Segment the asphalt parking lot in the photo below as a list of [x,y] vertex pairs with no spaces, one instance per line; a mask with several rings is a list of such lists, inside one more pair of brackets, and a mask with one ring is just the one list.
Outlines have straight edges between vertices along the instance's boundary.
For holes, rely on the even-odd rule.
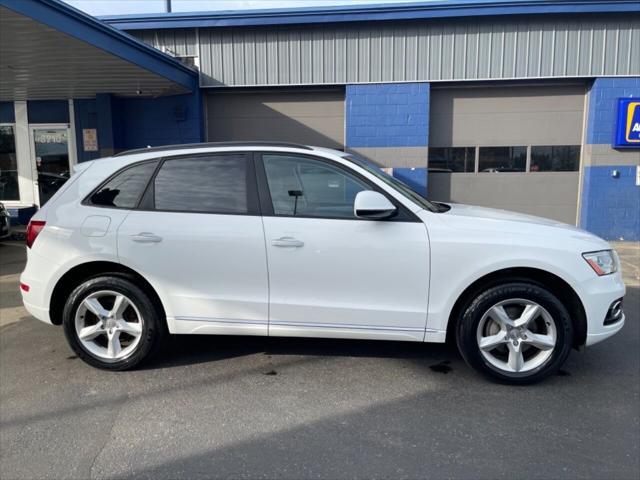
[[163,355],[136,372],[110,373],[90,368],[75,357],[67,346],[61,329],[37,322],[21,307],[17,280],[25,258],[22,243],[0,244],[0,475],[1,479],[66,478],[423,478],[584,478],[637,479],[640,475],[640,290],[638,276],[640,249],[637,244],[619,246],[629,287],[625,303],[628,323],[619,335],[582,353],[573,352],[561,373],[540,385],[518,388],[490,383],[473,373],[450,346],[383,342],[224,337],[174,337]]

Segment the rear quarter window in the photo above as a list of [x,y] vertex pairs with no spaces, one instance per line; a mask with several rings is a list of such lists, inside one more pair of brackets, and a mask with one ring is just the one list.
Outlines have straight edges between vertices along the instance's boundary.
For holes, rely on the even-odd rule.
[[147,184],[156,168],[158,161],[146,162],[129,167],[118,173],[109,180],[94,193],[90,196],[90,203],[94,205],[100,206],[130,209],[135,208],[144,191]]

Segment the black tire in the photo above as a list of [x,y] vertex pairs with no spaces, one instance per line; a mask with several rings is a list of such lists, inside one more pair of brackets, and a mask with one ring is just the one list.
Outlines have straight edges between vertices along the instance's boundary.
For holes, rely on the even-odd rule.
[[[538,382],[553,374],[564,364],[571,350],[573,332],[570,316],[567,310],[557,297],[542,286],[528,281],[515,281],[491,287],[477,295],[466,307],[457,323],[456,338],[458,348],[465,361],[473,368],[491,379],[510,384],[529,384]],[[556,339],[554,350],[548,358],[539,366],[529,371],[516,373],[500,369],[487,360],[481,351],[478,342],[478,327],[483,317],[494,305],[512,299],[521,299],[534,302],[543,307],[550,315],[555,323]]]
[[[107,274],[87,280],[76,288],[68,298],[63,311],[63,323],[65,335],[70,346],[77,356],[90,365],[104,370],[120,371],[132,369],[155,354],[159,349],[167,332],[166,323],[159,308],[145,291],[134,284],[132,279],[126,277]],[[135,305],[143,319],[141,338],[134,350],[124,358],[114,361],[106,361],[93,353],[83,346],[78,336],[75,325],[76,312],[86,297],[101,290],[108,290],[123,294]]]

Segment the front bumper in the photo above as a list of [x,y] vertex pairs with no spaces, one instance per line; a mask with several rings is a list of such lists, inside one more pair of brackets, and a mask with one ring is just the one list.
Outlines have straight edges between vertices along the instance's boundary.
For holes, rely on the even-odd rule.
[[591,346],[612,336],[623,328],[625,321],[624,313],[621,312],[619,317],[615,321],[611,321],[610,314],[610,309],[613,304],[624,297],[626,289],[620,272],[614,273],[616,274],[593,278],[584,285],[584,289],[581,296],[587,318],[587,332],[585,346]]
[[623,313],[621,319],[617,322],[613,324],[605,326],[604,329],[599,330],[597,333],[587,333],[587,336],[585,345],[590,346],[598,343],[612,336],[622,329],[625,323],[625,316]]

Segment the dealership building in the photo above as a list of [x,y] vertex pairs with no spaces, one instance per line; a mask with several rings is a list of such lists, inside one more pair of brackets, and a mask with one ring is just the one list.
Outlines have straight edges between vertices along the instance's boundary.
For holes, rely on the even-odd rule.
[[256,140],[286,141],[353,151],[377,162],[429,199],[504,208],[578,225],[608,239],[640,240],[640,3],[636,0],[431,1],[403,4],[114,16],[96,19],[57,0],[0,0],[0,199],[22,223],[61,186],[74,164],[133,148],[183,143]]

